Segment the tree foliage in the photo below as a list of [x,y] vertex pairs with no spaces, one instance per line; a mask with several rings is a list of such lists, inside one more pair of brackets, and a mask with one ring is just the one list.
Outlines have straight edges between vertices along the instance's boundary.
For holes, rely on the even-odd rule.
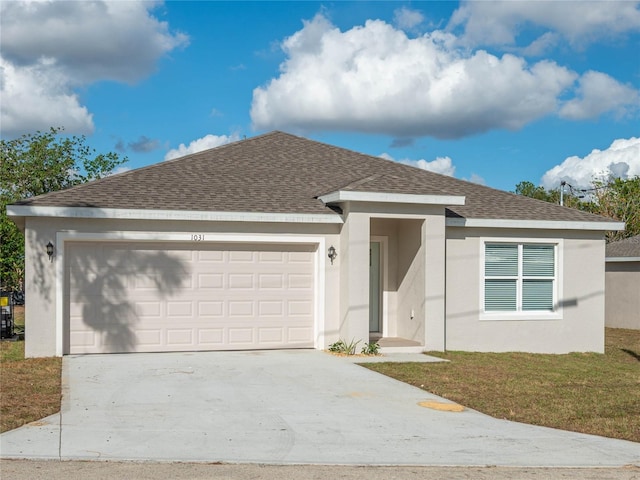
[[[616,241],[640,234],[640,175],[627,179],[613,177],[605,181],[601,180],[594,180],[591,188],[579,192],[584,195],[577,196],[572,190],[564,193],[564,205],[573,208],[597,214],[625,222],[626,227],[624,231],[607,233],[607,241]],[[541,186],[535,186],[532,182],[524,181],[516,185],[515,193],[525,196],[553,203],[560,203],[560,189],[547,190]]]
[[95,150],[87,145],[85,136],[62,136],[63,128],[52,128],[47,132],[30,133],[11,140],[0,140],[0,287],[4,290],[18,290],[23,288],[24,264],[24,239],[22,234],[13,222],[6,216],[6,206],[19,200],[67,188],[109,175],[115,168],[128,160],[115,153],[96,154]]

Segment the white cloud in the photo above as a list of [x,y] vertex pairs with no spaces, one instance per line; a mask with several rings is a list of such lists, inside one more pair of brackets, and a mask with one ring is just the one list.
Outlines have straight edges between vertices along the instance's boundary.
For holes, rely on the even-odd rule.
[[518,129],[530,122],[557,111],[559,96],[573,85],[577,74],[550,61],[543,61],[530,65],[522,59],[508,53],[500,58],[483,51],[470,54],[451,48],[456,38],[439,30],[414,39],[382,21],[368,21],[343,33],[319,14],[299,31],[284,40],[282,47],[287,56],[279,77],[254,90],[251,114],[256,129],[287,128],[306,130],[349,130],[387,134],[403,138],[428,135],[440,138],[457,138],[496,129]]
[[613,111],[622,116],[626,111],[631,110],[640,106],[640,94],[630,86],[624,85],[604,73],[592,71],[587,71],[579,80],[579,85],[577,91],[578,97],[571,100],[564,104],[559,113],[561,117],[574,120],[579,120],[592,118],[609,111]]
[[187,146],[184,144],[180,144],[178,148],[169,150],[165,156],[164,160],[169,160],[213,148],[240,140],[239,134],[225,135],[218,136],[216,135],[209,134],[201,138],[194,140]]
[[0,115],[4,134],[12,135],[63,125],[68,133],[90,133],[93,129],[91,114],[80,102],[75,89],[99,80],[112,80],[132,83],[154,72],[158,58],[176,48],[188,44],[188,39],[185,34],[169,32],[168,23],[157,20],[150,12],[157,6],[157,2],[115,2],[95,1],[69,2],[16,1],[0,3],[0,27],[2,31],[2,78],[0,90],[3,100]]
[[456,167],[454,166],[451,158],[447,156],[445,157],[438,157],[432,161],[428,161],[423,159],[415,160],[408,159],[396,160],[390,155],[384,152],[380,157],[393,161],[432,172],[454,177]]
[[0,96],[2,100],[0,108],[0,121],[3,133],[8,135],[47,130],[51,127],[59,127],[64,126],[67,133],[80,133],[85,134],[92,133],[94,129],[93,119],[87,108],[81,105],[78,96],[66,87],[67,81],[66,77],[54,67],[41,61],[35,64],[23,67],[16,67],[0,57]]
[[416,10],[413,10],[403,6],[404,7],[399,8],[394,11],[394,21],[395,25],[404,30],[408,30],[412,29],[424,21],[424,17],[422,13]]
[[127,172],[131,170],[131,168],[130,167],[122,166],[118,166],[113,170],[109,176],[115,175]]
[[465,29],[461,39],[463,43],[470,46],[487,45],[503,46],[516,44],[517,36],[526,26],[541,27],[558,33],[575,46],[586,44],[601,39],[614,38],[627,32],[640,31],[640,1],[560,1],[539,3],[530,1],[466,1],[455,11],[450,20],[448,28],[452,30],[460,26]]
[[558,188],[561,181],[565,181],[577,188],[589,188],[594,178],[605,178],[611,175],[622,178],[628,178],[640,175],[640,138],[633,137],[628,139],[617,139],[605,150],[595,149],[583,158],[576,156],[569,157],[562,162],[545,173],[541,181],[543,186],[548,189]]
[[486,180],[481,176],[475,173],[472,173],[470,177],[468,178],[469,179],[465,178],[463,179],[470,182],[481,185],[486,185]]

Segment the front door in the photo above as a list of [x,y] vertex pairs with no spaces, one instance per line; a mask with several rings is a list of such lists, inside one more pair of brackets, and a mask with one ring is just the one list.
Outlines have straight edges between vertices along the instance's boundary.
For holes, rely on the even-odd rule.
[[380,310],[380,296],[381,274],[380,263],[381,242],[370,242],[370,262],[369,295],[369,332],[381,333]]

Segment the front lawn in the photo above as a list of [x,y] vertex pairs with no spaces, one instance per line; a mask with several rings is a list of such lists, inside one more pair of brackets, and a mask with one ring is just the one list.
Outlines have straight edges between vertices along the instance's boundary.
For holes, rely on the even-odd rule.
[[[46,358],[24,358],[24,341],[1,341],[0,346],[0,432],[4,432],[45,417],[60,411],[61,389],[61,359],[56,357]],[[16,325],[24,325],[24,307],[15,307]]]
[[501,353],[431,352],[428,354],[450,360],[446,363],[391,363],[367,364],[366,367],[492,416],[520,422],[640,442],[640,330],[606,329],[606,351],[604,355],[589,353],[577,353],[565,355],[549,355],[518,353]]

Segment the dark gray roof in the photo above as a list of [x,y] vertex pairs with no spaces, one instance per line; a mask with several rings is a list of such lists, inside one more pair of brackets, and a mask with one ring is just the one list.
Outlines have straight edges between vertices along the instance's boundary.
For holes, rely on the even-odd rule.
[[366,155],[281,132],[276,131],[248,139],[109,177],[61,191],[51,193],[21,201],[18,205],[41,206],[77,206],[103,208],[237,212],[301,213],[335,215],[334,211],[326,207],[317,197],[338,190],[429,195],[455,195],[467,197],[465,206],[450,206],[447,211],[447,216],[486,219],[547,220],[593,222],[613,221],[606,218],[513,194],[404,165],[378,157]]
[[606,257],[640,257],[640,234],[626,239],[611,243],[606,246]]

